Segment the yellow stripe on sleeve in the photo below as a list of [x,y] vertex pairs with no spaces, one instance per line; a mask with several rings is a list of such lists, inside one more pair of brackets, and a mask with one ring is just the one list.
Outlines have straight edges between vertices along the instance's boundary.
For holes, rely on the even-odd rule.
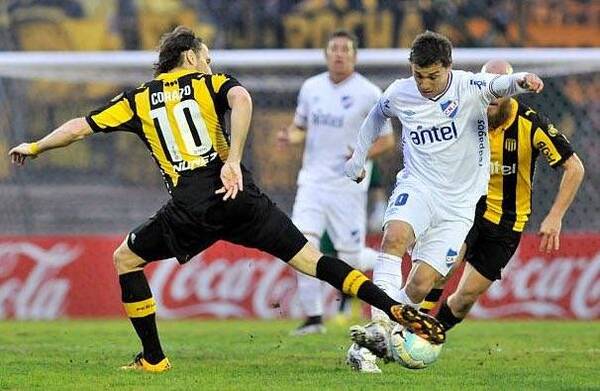
[[344,280],[342,288],[343,293],[354,296],[356,296],[358,291],[364,282],[369,280],[364,274],[357,270],[353,270],[348,274]]
[[92,115],[91,119],[96,123],[98,127],[102,129],[109,128],[113,128],[125,123],[132,119],[134,115],[133,111],[126,99],[121,99],[121,100],[97,114]]
[[147,316],[156,312],[156,303],[153,297],[142,301],[131,303],[123,303],[127,316],[131,318],[136,318],[143,317]]
[[223,85],[223,84],[230,79],[226,76],[221,74],[212,74],[211,79],[212,85],[215,93],[218,93],[220,89]]

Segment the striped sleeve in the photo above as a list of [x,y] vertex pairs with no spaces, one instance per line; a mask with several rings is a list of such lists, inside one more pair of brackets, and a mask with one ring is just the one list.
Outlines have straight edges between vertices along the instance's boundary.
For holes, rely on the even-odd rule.
[[543,155],[550,166],[554,168],[562,165],[574,152],[573,148],[568,140],[545,116],[536,113],[532,116],[533,122],[533,146]]
[[85,118],[88,123],[94,132],[100,132],[107,133],[117,131],[125,131],[139,133],[141,130],[140,122],[131,103],[127,93],[121,93],[115,97],[107,104],[90,112]]
[[228,91],[233,87],[242,85],[237,79],[227,74],[222,73],[211,75],[210,80],[213,90],[215,94],[215,105],[218,112],[224,112],[230,109],[228,101],[227,96]]

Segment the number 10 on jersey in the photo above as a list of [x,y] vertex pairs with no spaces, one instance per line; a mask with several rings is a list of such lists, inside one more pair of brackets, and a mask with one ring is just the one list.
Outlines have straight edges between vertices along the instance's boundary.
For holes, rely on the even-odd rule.
[[175,138],[175,131],[178,134],[183,142],[186,154],[194,156],[201,156],[209,152],[212,148],[212,143],[198,104],[195,100],[188,99],[177,103],[173,108],[173,115],[178,129],[174,130],[171,126],[168,115],[167,110],[165,106],[151,110],[150,113],[157,131],[162,137],[168,151],[168,158],[173,164],[184,160]]

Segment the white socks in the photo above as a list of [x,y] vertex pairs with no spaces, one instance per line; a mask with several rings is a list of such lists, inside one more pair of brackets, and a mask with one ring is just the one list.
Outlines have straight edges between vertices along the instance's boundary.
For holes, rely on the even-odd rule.
[[402,302],[400,303],[406,304],[416,309],[419,309],[420,305],[420,303],[414,303],[409,297],[406,293],[406,289],[405,288],[400,291],[399,297],[397,301]]
[[[373,282],[394,300],[402,302],[401,298],[402,274],[402,258],[397,256],[381,252],[379,253],[373,269]],[[371,307],[371,317],[373,321],[377,321],[382,320],[387,321],[389,318],[384,312],[374,307]]]

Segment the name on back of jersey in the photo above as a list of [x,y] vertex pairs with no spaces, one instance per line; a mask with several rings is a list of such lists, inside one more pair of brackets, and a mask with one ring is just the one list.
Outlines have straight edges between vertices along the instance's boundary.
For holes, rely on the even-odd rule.
[[170,101],[179,101],[185,96],[190,96],[192,92],[191,86],[187,85],[182,88],[173,91],[157,92],[151,94],[151,102],[153,105],[157,105],[160,103],[164,103]]

